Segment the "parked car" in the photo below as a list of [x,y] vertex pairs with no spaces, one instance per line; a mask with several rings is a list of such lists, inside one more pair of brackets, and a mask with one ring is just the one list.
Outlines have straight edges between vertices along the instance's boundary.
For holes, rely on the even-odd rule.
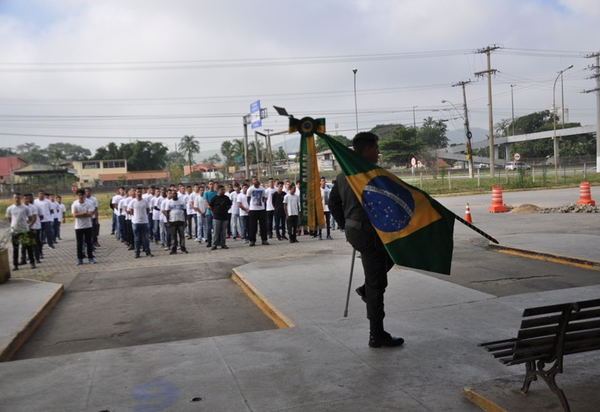
[[477,163],[476,165],[475,163],[473,167],[476,169],[485,169],[489,168],[489,164],[481,163]]
[[531,166],[522,162],[518,162],[512,161],[506,163],[505,168],[507,170],[513,171],[519,169],[524,169],[528,170],[531,169]]

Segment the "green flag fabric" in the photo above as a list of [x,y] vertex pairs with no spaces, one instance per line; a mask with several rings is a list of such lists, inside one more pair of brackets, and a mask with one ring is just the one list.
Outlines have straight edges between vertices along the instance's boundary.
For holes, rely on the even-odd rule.
[[324,133],[317,133],[329,146],[354,192],[358,198],[392,259],[398,265],[450,275],[453,249],[453,234],[455,214],[447,209],[420,189],[407,184],[393,174],[371,162]]

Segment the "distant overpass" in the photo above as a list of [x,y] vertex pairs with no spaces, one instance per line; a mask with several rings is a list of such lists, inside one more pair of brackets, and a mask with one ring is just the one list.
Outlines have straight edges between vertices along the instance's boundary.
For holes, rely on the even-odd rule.
[[[508,155],[510,144],[520,142],[531,140],[547,139],[548,138],[552,139],[554,135],[554,130],[533,133],[501,137],[494,137],[494,146],[504,146]],[[439,149],[436,152],[439,158],[452,160],[465,161],[466,144],[462,144],[455,146]],[[559,137],[576,135],[594,133],[597,135],[596,125],[591,126],[585,126],[561,129],[556,129],[556,136]],[[471,145],[473,150],[489,147],[489,140],[482,140],[484,141],[472,142]],[[489,157],[473,156],[473,160],[474,164],[481,163],[489,164]],[[495,158],[494,164],[505,165],[506,160]],[[506,159],[511,156],[505,156]]]

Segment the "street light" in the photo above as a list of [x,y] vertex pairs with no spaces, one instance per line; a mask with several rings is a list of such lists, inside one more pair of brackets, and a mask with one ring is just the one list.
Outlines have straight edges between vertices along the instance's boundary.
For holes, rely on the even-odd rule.
[[[556,133],[556,118],[555,95],[555,90],[556,84],[559,78],[561,78],[561,90],[563,105],[564,106],[564,92],[562,89],[562,76],[564,72],[572,68],[574,66],[571,64],[566,68],[558,72],[558,74],[554,82],[553,87],[553,102],[552,106],[553,114],[553,146],[554,156],[555,176],[555,180],[558,181],[558,163],[559,151],[557,138]],[[563,117],[564,115],[564,107],[563,108]]]
[[358,135],[358,119],[357,102],[356,83],[356,79],[357,69],[355,68],[351,71],[353,71],[354,77],[354,90],[355,110],[356,128],[356,132]]
[[466,96],[465,100],[464,109],[465,115],[463,116],[455,105],[450,101],[445,99],[440,102],[444,103],[448,103],[452,105],[459,115],[464,121],[465,133],[467,141],[466,146],[466,152],[469,175],[469,178],[474,178],[474,174],[473,159],[471,145],[471,139],[472,135],[470,131],[468,117],[468,113],[466,103]]

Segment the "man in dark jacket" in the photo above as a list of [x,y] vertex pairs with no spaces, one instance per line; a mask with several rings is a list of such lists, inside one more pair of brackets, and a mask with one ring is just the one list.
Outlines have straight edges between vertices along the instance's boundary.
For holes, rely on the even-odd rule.
[[232,205],[232,202],[229,196],[225,195],[225,187],[222,185],[218,185],[217,190],[217,195],[210,200],[209,207],[212,213],[213,219],[214,236],[211,250],[216,250],[218,245],[220,245],[222,249],[228,249],[226,242],[227,227],[229,220],[229,216],[228,212]]
[[[375,348],[384,346],[388,347],[403,345],[404,339],[392,336],[384,330],[383,321],[385,315],[384,310],[384,295],[387,284],[387,272],[392,268],[394,264],[384,247],[360,202],[347,181],[346,176],[342,173],[337,176],[330,194],[329,207],[331,213],[341,229],[345,230],[345,234],[348,241],[360,254],[365,276],[365,284],[356,290],[366,304],[367,310],[367,317],[370,322],[370,331],[369,346]],[[379,155],[378,136],[369,132],[360,132],[353,138],[353,147],[355,151],[367,160],[377,164]]]

